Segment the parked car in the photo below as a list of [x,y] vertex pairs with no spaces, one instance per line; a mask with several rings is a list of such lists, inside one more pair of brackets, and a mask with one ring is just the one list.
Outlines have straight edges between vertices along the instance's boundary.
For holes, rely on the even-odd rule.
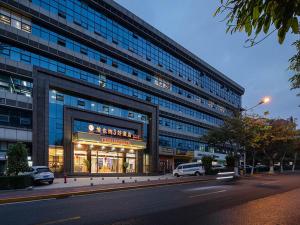
[[173,175],[179,177],[179,176],[192,175],[198,176],[203,175],[205,174],[205,170],[202,164],[200,163],[184,163],[186,164],[181,164],[177,166],[177,168],[173,170]]
[[222,172],[227,168],[225,166],[221,165],[212,165],[212,168],[210,168],[214,171],[218,172]]
[[52,184],[54,180],[54,175],[47,166],[32,166],[28,172],[22,173],[25,174],[30,174],[32,178],[34,183],[42,183],[46,182],[50,184]]
[[[246,173],[251,173],[252,169],[252,166],[250,165],[246,165],[246,169]],[[243,165],[239,167],[239,170],[244,170],[244,167]],[[255,171],[254,170],[254,172],[255,172]],[[245,172],[245,171],[244,171],[244,172]]]
[[269,171],[269,167],[265,165],[259,164],[261,165],[256,165],[255,167],[255,171],[258,172],[265,172]]

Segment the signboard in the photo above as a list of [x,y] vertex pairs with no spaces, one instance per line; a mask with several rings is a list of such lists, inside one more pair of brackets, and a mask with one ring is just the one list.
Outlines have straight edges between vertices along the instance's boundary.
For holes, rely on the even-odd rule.
[[174,154],[174,149],[171,148],[159,147],[159,154],[162,155],[169,155],[173,156]]
[[88,127],[89,132],[98,134],[103,135],[107,135],[116,136],[124,138],[134,139],[137,140],[141,140],[141,138],[140,136],[129,131],[122,130],[118,129],[107,128],[98,126],[95,126],[91,124]]
[[190,151],[176,150],[176,155],[181,155],[193,157],[194,155],[194,151]]
[[91,143],[97,145],[102,145],[102,144],[106,145],[117,146],[121,146],[131,148],[131,147],[135,149],[138,148],[138,149],[142,149],[146,148],[146,142],[144,142],[140,140],[130,139],[125,139],[113,137],[104,136],[99,134],[82,132],[77,132],[73,134],[73,141],[76,142],[84,142]]

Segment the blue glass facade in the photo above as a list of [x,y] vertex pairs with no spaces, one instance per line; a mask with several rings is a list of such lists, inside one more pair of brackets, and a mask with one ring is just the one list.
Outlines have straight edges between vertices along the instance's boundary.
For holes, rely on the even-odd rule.
[[199,71],[195,69],[149,41],[140,36],[136,33],[127,29],[123,26],[109,18],[103,14],[88,6],[84,1],[72,0],[64,1],[66,0],[32,0],[33,3],[54,14],[63,15],[67,21],[71,22],[79,26],[108,40],[109,42],[114,43],[125,49],[127,49],[135,53],[141,57],[150,61],[155,65],[162,67],[171,72],[176,76],[182,77],[192,82],[198,86],[202,87],[217,95],[217,94],[239,107],[241,103],[241,97],[228,88],[214,80],[202,71]]
[[81,97],[75,96],[60,92],[56,90],[50,90],[49,95],[49,130],[50,128],[49,137],[49,145],[58,146],[63,146],[63,111],[64,105],[71,106],[77,108],[108,115],[114,116],[144,123],[144,138],[147,138],[147,129],[148,119],[147,115],[125,109],[120,108],[103,102],[98,102],[87,99]]
[[[134,29],[125,21],[121,22],[111,14],[100,10],[92,6],[90,2],[85,0],[30,0],[32,10],[37,10],[42,15],[58,19],[64,26],[81,32],[90,37],[95,38],[102,43],[101,47],[94,43],[88,42],[76,34],[68,35],[72,30],[61,32],[56,27],[60,24],[48,24],[36,15],[28,16],[26,12],[21,9],[17,12],[5,7],[0,7],[0,29],[8,29],[12,32],[26,34],[28,38],[28,46],[35,41],[44,52],[36,50],[34,44],[29,48],[23,43],[14,43],[18,40],[3,40],[0,44],[0,59],[15,63],[20,67],[31,64],[33,73],[35,68],[42,68],[76,80],[84,81],[83,85],[89,85],[100,90],[108,90],[138,102],[142,101],[158,107],[159,113],[157,120],[159,143],[159,151],[165,148],[172,149],[174,155],[178,152],[210,151],[205,143],[201,142],[201,137],[212,127],[221,125],[225,116],[233,116],[235,110],[240,110],[243,89],[220,75],[213,72],[199,61],[197,65],[191,61],[186,61],[186,56],[166,48],[160,43],[138,29]],[[49,159],[54,165],[55,158],[59,157],[59,164],[64,164],[62,156],[64,149],[64,109],[66,105],[79,110],[134,121],[143,124],[143,139],[149,142],[149,128],[153,118],[130,105],[122,107],[115,103],[86,97],[57,88],[50,87],[47,100],[49,104],[48,120],[49,132]],[[31,97],[35,86],[34,81],[29,77],[0,75],[0,89]],[[73,131],[86,131],[88,125],[83,121],[76,121],[73,125]],[[74,57],[55,57],[50,48],[56,49]],[[109,46],[115,48],[115,52],[109,50]],[[77,149],[79,159],[81,151]],[[31,120],[27,126],[32,127]],[[101,72],[96,68],[104,68]],[[102,46],[108,46],[104,51]],[[134,170],[138,165],[133,165]],[[2,120],[7,119],[4,115]],[[23,126],[19,124],[14,127]]]
[[153,103],[174,111],[179,112],[185,115],[193,117],[211,124],[218,125],[222,124],[222,120],[216,117],[203,112],[192,109],[170,101],[144,92],[119,83],[105,78],[104,76],[94,74],[65,64],[39,55],[19,48],[10,46],[5,43],[5,47],[0,50],[0,55],[3,57],[8,58],[14,61],[21,62],[33,65],[66,75],[75,78],[83,80],[93,84],[102,86],[115,91],[138,98],[149,101]]

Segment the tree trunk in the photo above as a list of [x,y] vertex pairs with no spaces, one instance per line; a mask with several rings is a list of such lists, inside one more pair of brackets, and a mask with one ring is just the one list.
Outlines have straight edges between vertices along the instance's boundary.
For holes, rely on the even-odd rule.
[[234,168],[235,176],[239,176],[239,168],[238,170],[239,164],[239,158],[237,154],[237,150],[235,150],[235,154],[234,159],[235,157],[235,163]]
[[244,156],[244,176],[246,173],[246,156],[247,158],[246,154],[246,150],[245,149]]
[[286,153],[286,152],[285,150],[283,157],[281,158],[280,165],[280,172],[283,173],[284,172],[283,167],[283,163]]
[[294,173],[296,164],[297,158],[297,156],[298,152],[295,152],[294,155],[294,160],[292,170]]
[[269,172],[270,174],[274,174],[274,164],[273,159],[270,158],[269,161],[269,165],[270,169],[269,167]]
[[255,151],[253,151],[252,154],[252,163],[251,174],[252,176],[254,172],[255,162]]

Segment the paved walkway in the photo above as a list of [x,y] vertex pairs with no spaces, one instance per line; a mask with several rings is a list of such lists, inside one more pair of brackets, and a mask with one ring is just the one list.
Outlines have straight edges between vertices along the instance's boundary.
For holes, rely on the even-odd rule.
[[35,186],[34,185],[34,189],[53,189],[62,188],[75,187],[79,187],[95,185],[96,185],[119,184],[124,182],[125,183],[132,183],[144,181],[166,180],[171,179],[175,179],[175,177],[170,174],[165,174],[167,175],[155,176],[143,176],[121,177],[83,177],[71,178],[67,178],[67,183],[64,183],[64,178],[57,178],[55,179],[53,185],[43,184]]

